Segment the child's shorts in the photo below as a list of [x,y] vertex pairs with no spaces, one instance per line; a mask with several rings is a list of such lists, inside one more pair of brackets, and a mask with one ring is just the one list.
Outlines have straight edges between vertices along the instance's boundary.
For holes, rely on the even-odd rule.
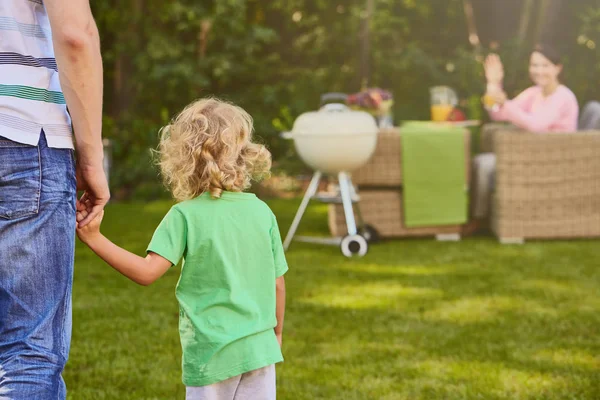
[[220,382],[205,386],[190,386],[186,387],[186,400],[276,400],[276,383],[275,364],[239,375]]

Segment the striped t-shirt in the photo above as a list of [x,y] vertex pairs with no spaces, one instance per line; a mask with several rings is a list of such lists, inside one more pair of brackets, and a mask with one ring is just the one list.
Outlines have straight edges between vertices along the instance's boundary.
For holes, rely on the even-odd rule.
[[71,120],[67,110],[65,99],[61,89],[52,41],[50,23],[42,0],[0,0],[0,136],[21,143],[37,145],[42,129],[47,137],[48,146],[56,148],[73,148]]

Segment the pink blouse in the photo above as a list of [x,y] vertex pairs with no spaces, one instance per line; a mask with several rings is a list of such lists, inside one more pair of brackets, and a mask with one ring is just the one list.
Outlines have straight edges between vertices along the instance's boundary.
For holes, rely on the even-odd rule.
[[559,132],[568,133],[577,131],[579,108],[576,97],[570,89],[561,84],[554,93],[549,96],[545,97],[540,87],[534,86],[527,89],[512,100],[508,100],[498,110],[489,112],[491,119],[495,121],[508,121],[519,127],[528,131],[539,133],[552,132]]

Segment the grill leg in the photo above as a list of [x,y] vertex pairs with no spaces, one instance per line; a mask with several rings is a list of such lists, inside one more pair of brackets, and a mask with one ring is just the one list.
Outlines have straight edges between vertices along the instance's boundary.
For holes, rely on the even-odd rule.
[[[363,218],[360,205],[359,203],[356,203],[356,208],[357,226],[357,230],[363,231],[366,229],[366,225]],[[352,198],[357,197],[360,201],[360,197],[357,193],[352,183],[351,178],[352,177],[348,176],[348,181],[350,186]]]
[[351,187],[351,183],[350,179],[346,173],[340,172],[338,175],[338,179],[340,187],[340,193],[342,198],[342,202],[344,210],[346,222],[348,230],[348,235],[357,235],[357,228],[355,220],[352,206]]
[[316,171],[313,176],[303,198],[299,208],[295,216],[291,226],[287,234],[283,244],[284,250],[288,249],[294,236],[305,211],[311,198],[316,194],[320,180],[321,180],[322,174],[320,171]]

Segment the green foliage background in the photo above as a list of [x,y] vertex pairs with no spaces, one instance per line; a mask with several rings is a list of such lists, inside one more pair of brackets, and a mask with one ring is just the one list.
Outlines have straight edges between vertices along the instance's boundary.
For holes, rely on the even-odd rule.
[[[279,138],[278,133],[289,128],[298,114],[318,108],[320,94],[332,91],[357,92],[361,85],[361,30],[366,1],[350,0],[106,0],[91,4],[101,32],[105,73],[105,137],[112,139],[113,168],[110,175],[113,194],[118,198],[140,197],[151,198],[164,195],[148,149],[156,147],[158,129],[191,100],[202,96],[213,95],[236,102],[253,115],[257,133],[272,151],[278,168],[294,172],[301,170],[289,143]],[[456,88],[473,118],[481,115],[478,99],[483,90],[483,73],[476,53],[469,42],[462,0],[376,0],[370,31],[370,85],[390,89],[395,95],[395,120],[428,118],[429,87],[443,83]],[[600,59],[594,45],[600,45],[600,7],[595,0],[569,2],[556,29],[555,41],[565,54],[565,81],[574,91],[582,104],[598,96]],[[535,38],[530,34],[520,42],[516,40],[504,42],[499,50],[507,66],[507,90],[513,95],[528,86],[527,54]]]

